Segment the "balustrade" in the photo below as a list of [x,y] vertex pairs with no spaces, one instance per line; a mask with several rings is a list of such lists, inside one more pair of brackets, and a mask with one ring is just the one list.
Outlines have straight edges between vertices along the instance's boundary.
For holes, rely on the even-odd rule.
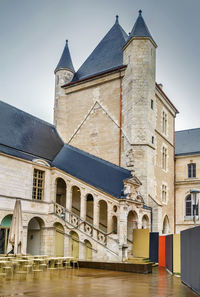
[[[98,229],[86,221],[82,220],[79,216],[73,213],[66,209],[62,206],[56,203],[54,205],[54,211],[56,215],[68,222],[73,226],[78,229],[80,229],[80,225],[84,224],[83,225],[83,230],[79,230],[82,231],[83,231],[88,235],[93,238],[94,238],[100,243],[104,245],[108,244],[107,243],[107,234],[106,234],[102,231]],[[95,232],[93,231],[95,230],[97,234],[97,237],[94,236]],[[66,213],[67,215],[67,216],[65,215]],[[67,220],[65,219],[66,217],[67,219]]]

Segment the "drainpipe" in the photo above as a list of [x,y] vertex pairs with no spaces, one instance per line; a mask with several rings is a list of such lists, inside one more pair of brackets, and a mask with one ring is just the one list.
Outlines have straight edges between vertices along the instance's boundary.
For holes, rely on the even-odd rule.
[[122,81],[121,70],[120,73],[120,112],[119,127],[119,166],[121,166],[121,159],[122,143],[121,144],[122,137]]

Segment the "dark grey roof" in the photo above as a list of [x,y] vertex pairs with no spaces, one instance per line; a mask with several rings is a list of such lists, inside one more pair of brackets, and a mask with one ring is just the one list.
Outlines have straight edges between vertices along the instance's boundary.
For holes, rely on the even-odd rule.
[[197,129],[192,129],[179,131],[175,132],[175,155],[182,155],[199,154],[200,152],[200,128],[195,128]]
[[68,45],[68,40],[66,40],[66,42],[62,55],[58,64],[55,70],[55,72],[59,69],[69,69],[73,71],[71,72],[75,72],[72,61]]
[[5,147],[10,148],[38,157],[51,161],[52,161],[64,144],[57,132],[56,128],[52,125],[35,117],[12,106],[1,101],[0,102],[0,144]]
[[129,40],[130,39],[133,37],[148,37],[150,38],[155,42],[152,37],[149,30],[148,29],[148,28],[142,16],[142,12],[143,11],[139,10],[139,15],[137,19],[129,36]]
[[60,169],[69,174],[119,199],[123,190],[123,180],[131,176],[130,170],[129,171],[71,146],[63,143],[58,134],[56,128],[52,125],[35,117],[12,106],[1,101],[0,102],[0,151],[6,154],[14,156],[23,159],[31,161],[36,158],[41,158],[47,161],[50,165]]
[[123,65],[123,47],[126,42],[128,37],[126,33],[123,29],[119,24],[118,19],[118,15],[116,18],[116,22],[106,35],[100,42],[91,54],[82,65],[76,73],[73,79],[75,81],[94,75],[100,73],[113,69]]
[[132,177],[130,171],[120,167],[80,150],[69,145],[65,144],[65,145],[62,149],[58,154],[52,164],[54,166],[87,183],[115,197],[120,198],[123,190],[123,180],[127,178]]

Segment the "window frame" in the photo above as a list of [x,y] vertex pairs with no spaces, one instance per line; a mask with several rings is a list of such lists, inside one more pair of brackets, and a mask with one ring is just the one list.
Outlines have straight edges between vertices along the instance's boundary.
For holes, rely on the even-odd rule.
[[[185,219],[188,220],[193,220],[194,214],[194,205],[192,201],[192,197],[190,193],[189,196],[188,194],[185,198]],[[196,216],[198,219],[199,215],[199,201],[197,198],[197,203]],[[187,212],[188,207],[187,205],[188,201],[190,204],[190,213]],[[190,200],[187,199],[190,198]]]
[[33,173],[33,177],[32,194],[32,199],[38,201],[42,201],[44,198],[44,187],[45,175],[45,171],[35,168],[34,167]]
[[187,164],[187,177],[190,178],[196,178],[196,163],[191,163]]

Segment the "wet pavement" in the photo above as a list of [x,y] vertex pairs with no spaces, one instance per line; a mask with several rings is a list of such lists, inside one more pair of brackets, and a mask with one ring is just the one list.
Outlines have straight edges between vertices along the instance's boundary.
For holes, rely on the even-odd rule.
[[181,283],[181,279],[171,275],[162,268],[154,268],[153,273],[148,275],[120,272],[101,270],[97,270],[81,268],[82,269],[73,269],[48,271],[25,275],[16,274],[13,278],[0,278],[0,297],[22,296],[37,297],[61,297],[65,296],[76,297],[98,297],[102,296],[127,297],[133,297],[137,296],[146,297],[167,296],[188,297],[199,296],[190,289]]

